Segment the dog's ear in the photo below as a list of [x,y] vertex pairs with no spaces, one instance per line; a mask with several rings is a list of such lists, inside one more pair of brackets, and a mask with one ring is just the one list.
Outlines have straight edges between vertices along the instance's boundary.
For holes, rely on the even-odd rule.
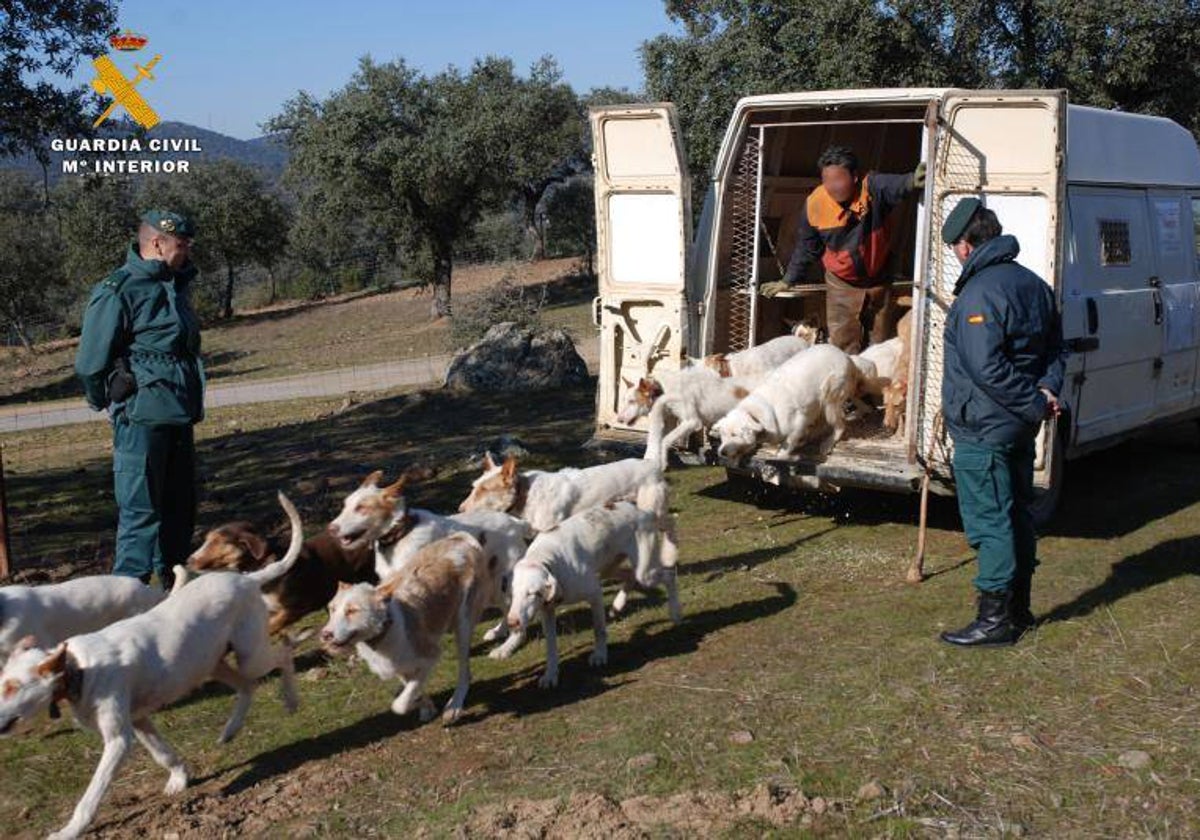
[[639,388],[653,399],[657,399],[664,394],[662,386],[658,380],[651,378],[645,378],[639,381]]
[[482,465],[484,472],[489,472],[495,469],[497,466],[489,450],[484,453]]
[[544,603],[548,604],[552,604],[556,602],[559,595],[559,591],[557,581],[553,576],[548,574],[546,580],[542,586],[541,593]]
[[622,376],[621,379],[622,383],[624,384],[626,388],[634,388],[634,383],[626,377]]
[[366,487],[370,486],[377,487],[383,476],[383,470],[376,470],[366,477],[362,482],[360,486],[362,487]]
[[505,459],[502,470],[501,475],[506,484],[512,484],[516,477],[518,462],[515,456],[511,455]]
[[265,561],[270,552],[270,548],[266,540],[253,531],[246,530],[240,532],[237,539],[237,544],[251,557],[256,561],[261,562]]
[[14,647],[13,652],[25,651],[36,647],[37,643],[36,638],[32,635],[26,635],[19,640]]
[[418,483],[430,480],[436,476],[436,470],[428,466],[411,466],[403,472],[402,477],[411,483]]
[[39,678],[46,678],[64,672],[66,667],[67,647],[67,643],[63,642],[44,660],[37,666],[36,671]]
[[382,489],[383,495],[388,498],[395,499],[403,495],[404,490],[409,480],[408,474],[404,474],[394,483]]
[[338,591],[340,592],[351,588],[352,586],[351,584],[345,581],[338,581]]

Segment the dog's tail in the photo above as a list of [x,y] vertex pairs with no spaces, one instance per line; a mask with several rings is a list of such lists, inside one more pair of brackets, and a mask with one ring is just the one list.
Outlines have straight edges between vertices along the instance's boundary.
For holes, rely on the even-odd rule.
[[291,538],[287,552],[283,558],[257,571],[247,574],[247,577],[262,586],[281,577],[290,570],[300,553],[303,545],[303,530],[301,518],[295,507],[283,493],[278,492],[278,499],[288,517],[291,531]]

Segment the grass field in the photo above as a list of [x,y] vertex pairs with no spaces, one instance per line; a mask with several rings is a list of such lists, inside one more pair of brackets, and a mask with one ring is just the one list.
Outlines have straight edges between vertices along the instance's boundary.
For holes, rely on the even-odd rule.
[[[681,548],[680,587],[686,621],[672,627],[661,597],[634,596],[631,614],[610,626],[610,665],[589,670],[591,632],[586,609],[561,614],[562,682],[553,692],[537,688],[544,652],[538,637],[505,663],[477,656],[465,722],[451,729],[396,717],[387,710],[393,690],[353,661],[328,661],[308,643],[299,650],[302,707],[294,717],[282,714],[272,678],[259,694],[245,732],[226,748],[214,744],[232,697],[212,687],[158,715],[159,727],[187,759],[196,781],[176,799],[160,794],[166,776],[139,750],[120,773],[94,824],[100,836],[543,836],[607,836],[1186,837],[1200,832],[1200,649],[1195,605],[1200,599],[1200,446],[1192,428],[1180,428],[1071,464],[1063,509],[1043,540],[1033,606],[1044,623],[1011,651],[958,651],[938,644],[935,633],[970,616],[972,567],[951,500],[933,501],[928,581],[916,588],[901,582],[915,540],[915,499],[859,493],[824,498],[742,493],[712,467],[671,471]],[[426,462],[440,467],[438,479],[413,491],[410,502],[442,511],[456,507],[474,477],[467,460],[503,433],[519,437],[535,465],[583,464],[594,409],[591,389],[533,397],[398,393],[340,410],[340,401],[280,405],[212,417],[200,445],[205,481],[202,524],[247,517],[278,526],[273,489],[289,491],[312,530],[321,525],[366,471]],[[103,554],[113,512],[104,460],[55,462],[49,448],[40,468],[12,482],[9,504],[20,513],[30,560],[54,559],[39,579]],[[0,824],[8,835],[32,838],[64,823],[96,764],[99,737],[41,718],[21,734],[0,742]],[[448,699],[454,663],[446,660],[432,686],[438,703]]]
[[[353,294],[314,303],[285,303],[274,307],[239,314],[229,322],[210,326],[202,333],[205,358],[210,384],[287,375],[453,352],[448,319],[429,319],[430,293],[417,288],[380,294]],[[563,326],[579,338],[593,334],[588,303],[595,294],[595,279],[577,276],[578,260],[573,258],[527,263],[465,266],[454,273],[453,290],[460,298],[480,293],[509,275],[519,284],[548,290],[543,319],[546,326]],[[80,397],[81,391],[72,371],[76,342],[58,342],[42,348],[32,355],[14,348],[0,348],[0,405]]]

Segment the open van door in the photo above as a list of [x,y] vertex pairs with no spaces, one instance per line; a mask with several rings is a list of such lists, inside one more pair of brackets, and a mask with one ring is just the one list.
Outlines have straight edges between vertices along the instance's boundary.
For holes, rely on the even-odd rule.
[[599,295],[594,302],[593,318],[600,328],[600,369],[597,402],[597,430],[626,428],[615,419],[626,388],[622,381],[634,382],[651,371],[680,369],[687,346],[685,332],[687,319],[686,278],[691,225],[690,188],[675,108],[670,104],[595,107],[589,112],[594,149],[594,177]]
[[[1060,293],[1058,280],[1062,259],[1062,220],[1067,101],[1065,91],[996,91],[949,91],[943,96],[937,121],[928,213],[926,272],[917,295],[917,341],[914,352],[918,378],[909,396],[910,442],[919,458],[928,458],[935,473],[949,478],[951,449],[938,421],[944,356],[943,333],[946,317],[961,268],[950,247],[939,238],[943,221],[962,198],[982,195],[986,206],[996,212],[1005,232],[1016,236],[1022,249],[1018,261],[1036,273]],[[1055,430],[1048,423],[1039,437],[1034,481],[1051,500],[1057,490]]]

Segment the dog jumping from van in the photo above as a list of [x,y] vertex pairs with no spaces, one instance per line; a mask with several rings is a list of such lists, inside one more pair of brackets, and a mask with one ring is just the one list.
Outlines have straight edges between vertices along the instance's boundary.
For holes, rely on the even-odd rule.
[[[258,679],[273,670],[280,669],[283,703],[292,712],[297,706],[291,648],[271,644],[262,587],[286,574],[300,552],[303,538],[299,516],[287,498],[278,494],[293,529],[288,553],[280,560],[254,573],[213,572],[183,586],[150,610],[91,633],[73,636],[49,652],[30,638],[18,645],[0,672],[0,733],[5,733],[57,700],[68,700],[79,723],[99,731],[105,741],[100,761],[68,824],[52,838],[77,838],[91,823],[103,797],[136,738],[169,774],[164,793],[177,794],[187,786],[188,774],[182,760],[154,726],[150,716],[210,680],[221,681],[238,692],[236,702],[219,740],[225,744],[242,729]],[[225,660],[232,651],[237,666]]]
[[[666,372],[656,377],[643,377],[637,383],[625,382],[627,388],[625,402],[617,418],[620,423],[633,424],[640,417],[649,417],[645,459],[655,461],[665,469],[669,450],[679,440],[685,441],[694,433],[703,432],[737,405],[759,381],[762,377],[721,377],[708,367],[690,367],[678,371]],[[669,433],[664,433],[668,421],[676,423]]]
[[828,454],[845,433],[846,421],[845,406],[857,400],[867,387],[860,371],[843,351],[831,345],[819,345],[793,357],[739,403],[737,407],[714,425],[713,432],[720,436],[719,456],[736,460],[747,456],[763,443],[777,443],[781,457],[791,457],[804,444],[824,432],[819,449],[823,456]]

